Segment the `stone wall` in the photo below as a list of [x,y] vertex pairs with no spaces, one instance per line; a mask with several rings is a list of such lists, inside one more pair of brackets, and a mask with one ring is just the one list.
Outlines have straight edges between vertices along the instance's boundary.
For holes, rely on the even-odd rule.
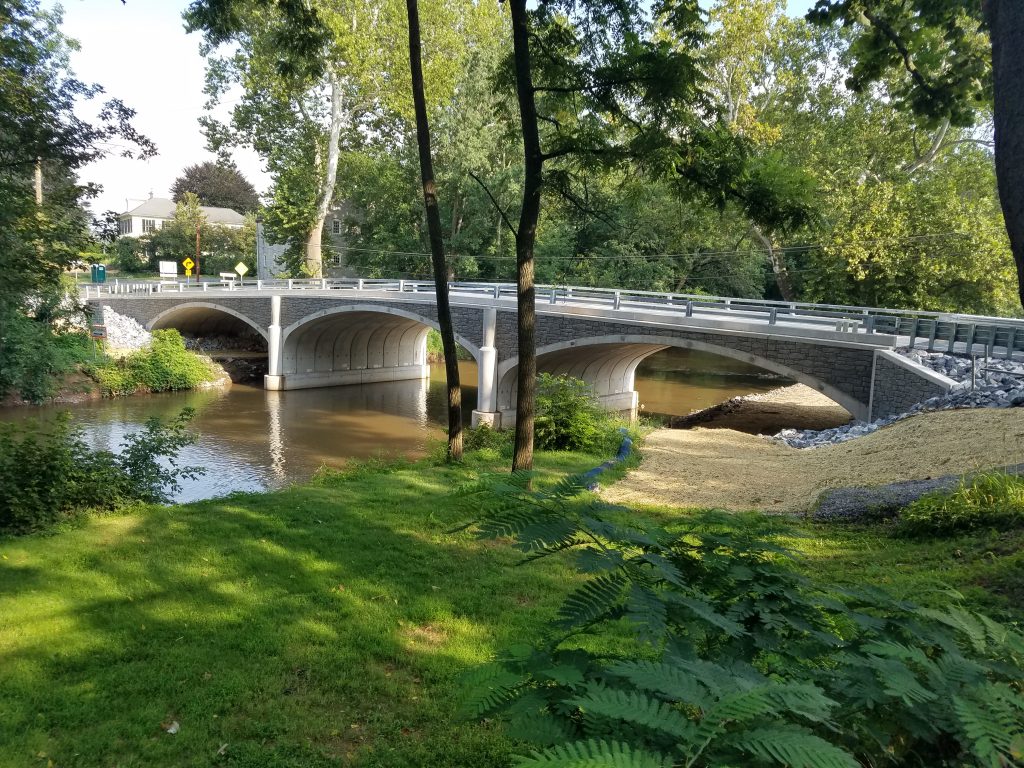
[[955,386],[955,382],[909,359],[889,350],[876,350],[872,384],[871,409],[869,420],[881,419],[906,412],[915,405],[936,396],[945,395]]

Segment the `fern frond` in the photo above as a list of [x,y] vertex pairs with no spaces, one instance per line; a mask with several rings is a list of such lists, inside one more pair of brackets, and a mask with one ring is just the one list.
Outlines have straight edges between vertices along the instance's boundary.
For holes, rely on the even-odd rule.
[[622,553],[616,550],[603,550],[593,547],[579,551],[577,558],[577,567],[583,573],[596,573],[614,570],[622,566],[624,559]]
[[917,610],[918,615],[935,620],[956,630],[968,639],[976,652],[982,653],[986,650],[988,637],[985,625],[973,613],[958,607],[952,606],[942,610],[923,608]]
[[677,666],[667,663],[638,660],[617,662],[607,669],[610,674],[627,680],[638,688],[665,696],[675,701],[705,709],[711,701],[706,688],[691,674]]
[[667,608],[656,592],[634,583],[629,592],[629,596],[626,603],[626,618],[636,626],[641,639],[654,645],[663,639],[668,631],[667,616]]
[[477,718],[494,713],[516,699],[524,683],[523,677],[498,665],[489,665],[475,670],[472,676],[467,678],[468,689],[460,707],[460,713],[466,718]]
[[672,593],[669,599],[675,604],[683,607],[703,621],[717,627],[733,638],[747,634],[747,632],[741,625],[716,611],[712,606],[700,599],[676,593]]
[[636,748],[626,743],[590,740],[573,742],[534,752],[529,756],[518,756],[514,765],[518,768],[671,768],[672,762],[670,758],[659,754]]
[[614,572],[592,579],[577,589],[566,598],[558,612],[559,624],[566,627],[574,627],[586,625],[610,613],[620,606],[626,579],[622,572]]
[[1024,733],[1019,717],[1020,710],[1014,711],[1012,707],[998,697],[989,695],[985,697],[984,708],[977,703],[960,696],[953,696],[953,706],[964,734],[969,742],[971,753],[983,764],[992,768],[1001,768],[1005,766],[1019,764],[1020,754],[1015,755]]
[[859,768],[860,764],[853,756],[805,729],[795,726],[776,725],[741,732],[727,740],[729,746],[766,761],[772,761],[790,768]]
[[695,732],[694,726],[678,711],[668,704],[638,691],[628,691],[610,688],[595,683],[587,686],[586,693],[570,698],[567,703],[580,709],[585,719],[592,721],[596,718],[626,722],[641,726],[667,735],[675,739],[690,743]]

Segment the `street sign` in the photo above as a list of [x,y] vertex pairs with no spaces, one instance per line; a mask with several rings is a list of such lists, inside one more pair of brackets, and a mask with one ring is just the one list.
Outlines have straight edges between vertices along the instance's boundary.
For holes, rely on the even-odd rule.
[[195,265],[195,262],[191,258],[187,257],[182,262],[183,267],[187,270],[191,270]]
[[248,271],[248,267],[244,263],[240,262],[235,265],[235,270],[240,276],[244,276]]
[[90,326],[90,334],[93,339],[103,339],[107,337],[107,330],[104,324],[94,324]]
[[190,268],[186,268],[185,271],[186,277],[190,277],[192,272],[192,269]]

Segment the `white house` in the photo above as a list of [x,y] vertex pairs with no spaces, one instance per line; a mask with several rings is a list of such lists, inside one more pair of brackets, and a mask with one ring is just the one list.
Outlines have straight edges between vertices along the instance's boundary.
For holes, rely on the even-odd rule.
[[[177,204],[171,199],[151,197],[135,208],[119,214],[119,234],[136,237],[143,235],[161,228],[173,220]],[[216,207],[200,206],[200,209],[206,217],[207,223],[238,229],[244,227],[245,217],[232,209]]]

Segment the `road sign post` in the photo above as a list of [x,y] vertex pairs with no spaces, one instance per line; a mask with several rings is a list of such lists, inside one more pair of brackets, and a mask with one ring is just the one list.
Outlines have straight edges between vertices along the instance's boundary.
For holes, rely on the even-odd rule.
[[[193,267],[195,267],[195,262],[190,257],[186,257],[182,262],[182,266],[184,267],[187,281],[187,285],[190,284],[190,278]],[[198,274],[197,279],[198,281]]]
[[237,263],[234,269],[239,276],[240,286],[244,286],[244,276],[248,271],[248,267],[242,262]]

